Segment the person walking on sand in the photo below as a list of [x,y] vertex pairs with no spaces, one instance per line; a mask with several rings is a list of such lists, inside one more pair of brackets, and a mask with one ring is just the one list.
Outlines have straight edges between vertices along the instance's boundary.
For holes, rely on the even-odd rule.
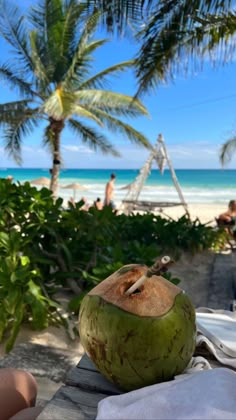
[[114,184],[116,177],[116,176],[113,172],[110,177],[110,180],[107,182],[105,190],[105,197],[104,206],[109,206],[114,210],[116,207],[114,201],[113,202],[114,196]]

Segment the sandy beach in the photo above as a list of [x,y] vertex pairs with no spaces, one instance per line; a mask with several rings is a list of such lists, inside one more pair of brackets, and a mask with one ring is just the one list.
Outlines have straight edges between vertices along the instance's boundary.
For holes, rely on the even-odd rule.
[[[208,223],[213,226],[216,225],[215,218],[219,216],[219,215],[227,210],[227,202],[225,205],[221,204],[213,204],[198,203],[194,204],[189,204],[188,207],[191,219],[194,220],[198,217],[201,223]],[[185,212],[183,206],[175,206],[177,207],[167,208],[163,209],[162,216],[168,216],[176,220],[177,219],[184,215]]]

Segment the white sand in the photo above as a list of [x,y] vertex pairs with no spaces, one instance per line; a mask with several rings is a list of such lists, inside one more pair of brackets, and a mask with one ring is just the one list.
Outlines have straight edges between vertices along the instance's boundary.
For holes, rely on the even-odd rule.
[[[198,217],[201,222],[202,223],[206,223],[210,222],[210,225],[214,225],[216,224],[215,219],[217,217],[222,213],[226,211],[227,209],[227,203],[226,205],[218,204],[189,204],[188,207],[191,219],[194,220]],[[168,216],[174,219],[178,219],[179,217],[183,216],[185,212],[183,207],[181,206],[175,206],[177,207],[165,208],[163,209],[163,213],[158,213],[164,216]]]

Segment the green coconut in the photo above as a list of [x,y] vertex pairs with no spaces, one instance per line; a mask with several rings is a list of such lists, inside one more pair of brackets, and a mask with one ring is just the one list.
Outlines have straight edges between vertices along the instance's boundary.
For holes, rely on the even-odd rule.
[[185,369],[192,357],[195,347],[196,326],[195,321],[195,310],[190,300],[184,291],[162,277],[154,275],[146,280],[141,287],[129,296],[125,292],[149,269],[144,265],[136,265],[132,264],[123,267],[114,273],[89,292],[84,298],[81,304],[79,320],[79,329],[81,341],[87,354],[105,377],[122,389],[128,391],[172,379],[176,375],[181,373]]

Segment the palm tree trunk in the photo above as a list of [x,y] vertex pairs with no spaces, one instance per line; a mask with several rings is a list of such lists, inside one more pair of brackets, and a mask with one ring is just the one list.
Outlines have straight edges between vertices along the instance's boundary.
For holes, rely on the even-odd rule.
[[50,129],[52,133],[52,143],[53,163],[52,168],[50,172],[51,172],[51,179],[50,188],[53,194],[54,198],[57,198],[58,182],[59,175],[60,171],[61,156],[60,149],[60,141],[61,133],[64,127],[64,120],[55,120],[54,118],[50,117]]

